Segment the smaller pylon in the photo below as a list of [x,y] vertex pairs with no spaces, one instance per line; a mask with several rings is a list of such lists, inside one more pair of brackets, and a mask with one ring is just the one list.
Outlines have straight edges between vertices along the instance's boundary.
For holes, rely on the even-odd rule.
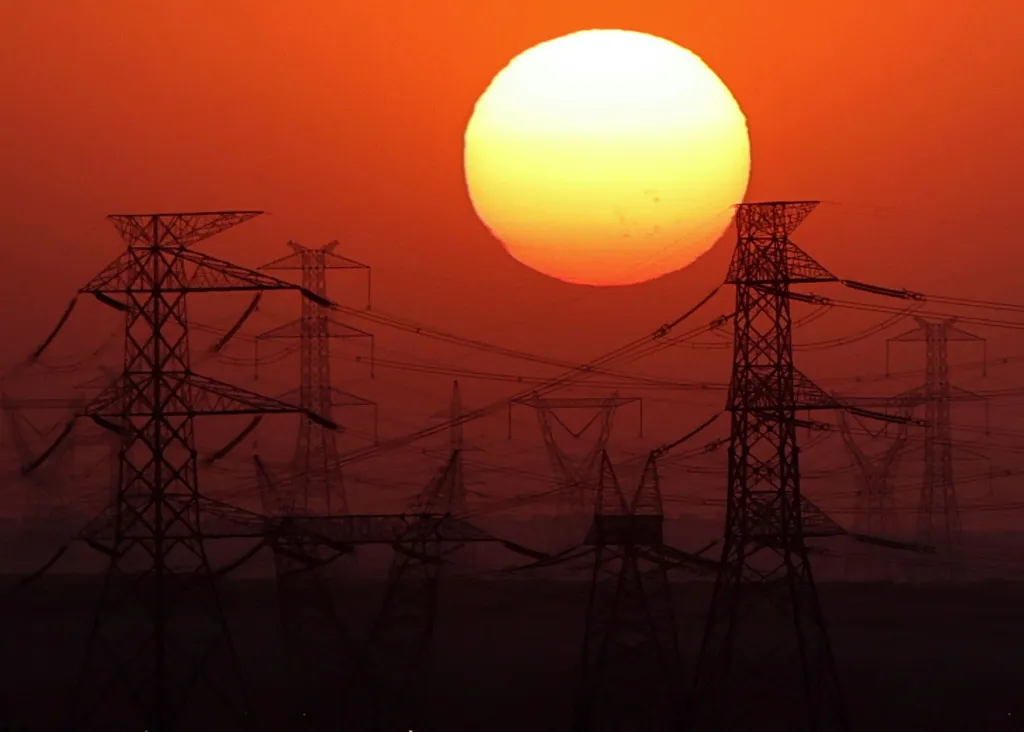
[[[446,419],[449,425],[448,439],[449,445],[449,460],[453,462],[448,480],[430,483],[438,490],[447,491],[443,494],[429,495],[425,492],[418,496],[414,504],[417,510],[422,510],[422,506],[433,506],[432,510],[439,513],[448,513],[456,517],[463,518],[468,517],[470,509],[469,501],[470,487],[478,484],[466,479],[464,454],[478,449],[465,440],[463,418],[465,411],[459,381],[454,379],[448,408],[442,412],[436,413],[434,417]],[[479,569],[484,550],[480,543],[474,542],[460,548],[456,561],[462,569],[473,571]]]
[[[907,441],[906,424],[897,425],[897,433],[883,452],[878,455],[868,455],[853,438],[845,410],[839,412],[840,431],[854,468],[857,472],[857,500],[854,521],[854,531],[863,535],[894,536],[899,532],[898,518],[891,479]],[[847,578],[853,580],[870,580],[889,579],[887,566],[875,550],[869,556],[854,552],[847,556],[845,571]]]
[[625,498],[606,451],[602,451],[592,525],[585,542],[595,549],[591,587],[582,656],[581,685],[574,716],[573,732],[615,732],[626,729],[674,732],[680,723],[679,689],[682,683],[680,657],[663,541],[664,516],[655,455],[649,457],[639,485],[631,500]]
[[[313,300],[303,299],[300,319],[260,334],[259,339],[298,339],[301,345],[300,362],[301,384],[298,390],[298,404],[304,409],[331,419],[335,407],[354,406],[376,406],[367,399],[336,389],[331,380],[330,340],[335,339],[366,338],[373,345],[373,334],[335,320],[326,309]],[[307,419],[301,419],[294,458],[294,467],[300,478],[295,504],[304,514],[343,515],[349,513],[349,505],[339,461],[339,452],[335,433]],[[370,267],[334,253],[339,242],[333,241],[318,249],[308,248],[290,240],[288,245],[294,253],[264,265],[261,270],[301,270],[303,289],[323,298],[328,296],[326,272],[332,269],[363,271],[367,273],[367,301],[369,306],[370,286]]]
[[[420,493],[414,501],[414,506],[418,511],[427,506],[432,506],[435,511],[442,513],[450,513],[456,516],[464,516],[468,508],[468,494],[464,476],[462,456],[466,448],[462,419],[463,405],[459,381],[454,379],[448,408],[444,412],[436,413],[433,417],[444,417],[449,423],[449,458],[454,461],[450,480],[429,483],[428,490]],[[444,490],[444,494],[432,494],[429,490]]]
[[[429,729],[430,716],[427,708],[430,678],[433,635],[435,626],[439,579],[443,555],[459,548],[458,544],[443,553],[443,537],[435,532],[432,520],[414,521],[404,535],[392,544],[395,552],[381,609],[370,630],[367,655],[376,673],[376,687],[383,696],[375,701],[371,710],[372,732],[398,732]],[[459,495],[462,477],[460,452],[455,449],[437,476],[425,488],[417,504],[417,514],[425,517],[439,513],[435,503]]]
[[950,380],[948,353],[949,340],[979,343],[987,349],[985,339],[957,327],[955,317],[937,321],[915,317],[918,327],[889,339],[888,343],[924,342],[926,346],[926,379],[924,384],[913,391],[925,405],[924,473],[918,507],[917,542],[935,547],[946,579],[955,579],[964,548],[959,503],[955,484],[951,416],[951,401],[958,400],[982,399],[979,395],[953,385]]
[[[558,483],[551,549],[558,551],[565,548],[565,544],[578,542],[575,532],[583,533],[594,507],[601,457],[607,447],[618,408],[636,402],[640,408],[640,436],[643,434],[642,398],[636,397],[623,397],[615,393],[605,397],[540,398],[537,394],[509,402],[509,438],[512,434],[512,407],[517,404],[530,407],[535,410],[555,479]],[[580,427],[574,428],[561,415],[568,410],[590,413],[592,417]],[[556,428],[568,435],[576,446],[582,443],[584,435],[591,434],[592,440],[585,450],[572,451],[556,435]]]

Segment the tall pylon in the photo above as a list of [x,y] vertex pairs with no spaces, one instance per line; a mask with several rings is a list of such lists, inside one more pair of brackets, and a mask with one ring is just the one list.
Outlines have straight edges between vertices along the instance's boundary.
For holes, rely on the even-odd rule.
[[[868,455],[854,439],[845,411],[839,411],[840,432],[854,469],[857,473],[857,496],[854,531],[862,535],[895,536],[899,531],[899,523],[892,482],[892,477],[906,444],[908,435],[905,425],[899,425],[896,433],[884,451],[877,455]],[[853,580],[864,579],[877,580],[887,578],[887,574],[876,552],[869,556],[853,553],[847,557],[845,571],[847,578]]]
[[699,653],[688,715],[691,732],[831,732],[847,728],[833,656],[810,565],[805,538],[805,500],[801,494],[797,429],[807,423],[797,417],[798,410],[837,409],[839,405],[793,366],[790,289],[793,284],[834,282],[838,280],[791,241],[790,235],[815,208],[817,201],[739,204],[736,215],[738,239],[726,281],[736,288],[733,367],[727,407],[731,416],[725,532],[719,568]]
[[[258,340],[277,339],[300,339],[300,384],[297,401],[304,410],[332,419],[335,407],[360,406],[376,408],[374,403],[362,397],[340,390],[332,384],[330,344],[331,339],[366,338],[373,344],[373,334],[335,320],[327,309],[308,299],[303,299],[300,319],[258,335]],[[300,479],[294,486],[296,510],[305,515],[343,515],[349,513],[349,504],[339,460],[339,454],[335,432],[305,418],[299,424],[293,467]],[[289,240],[293,253],[264,265],[260,269],[266,271],[301,270],[302,287],[322,298],[328,297],[327,270],[359,270],[367,273],[367,307],[370,294],[370,266],[334,253],[340,243],[333,241],[319,248],[310,248]]]
[[[509,438],[512,436],[512,409],[516,404],[530,407],[535,411],[555,479],[558,483],[554,537],[556,542],[576,542],[571,533],[578,528],[583,532],[593,510],[599,476],[601,456],[607,449],[617,410],[623,406],[637,402],[640,408],[640,434],[643,435],[642,397],[623,397],[615,393],[605,397],[542,397],[535,395],[512,400],[509,405]],[[585,450],[575,454],[566,448],[556,435],[557,428],[569,436],[574,443],[581,443],[585,434],[592,433],[593,438]],[[581,411],[592,415],[582,427],[574,428],[559,414],[567,410]]]
[[681,721],[677,690],[682,681],[678,640],[663,542],[664,513],[655,456],[648,458],[639,486],[630,500],[625,496],[606,451],[601,452],[592,526],[584,543],[594,548],[594,562],[581,662],[581,684],[574,715],[573,732],[618,732],[625,729],[676,732]]
[[916,538],[918,542],[935,547],[946,577],[953,580],[957,576],[956,568],[963,552],[963,535],[955,480],[951,414],[952,400],[981,400],[981,396],[951,384],[948,354],[950,341],[979,343],[985,346],[985,339],[959,328],[955,317],[937,320],[915,317],[917,327],[888,340],[887,346],[893,343],[924,342],[926,347],[926,383],[910,392],[925,403],[924,471],[918,505]]
[[[107,515],[87,529],[84,538],[110,560],[83,670],[72,705],[68,730],[144,729],[156,732],[243,729],[252,725],[244,686],[207,554],[201,517],[211,506],[199,490],[194,425],[196,416],[295,413],[299,408],[195,373],[191,370],[186,299],[197,292],[299,290],[297,286],[189,249],[194,244],[259,215],[257,211],[123,215],[108,216],[127,244],[127,250],[81,290],[126,314],[124,366],[120,378],[86,407],[86,416],[120,435],[118,493]],[[307,291],[305,297],[330,304]]]

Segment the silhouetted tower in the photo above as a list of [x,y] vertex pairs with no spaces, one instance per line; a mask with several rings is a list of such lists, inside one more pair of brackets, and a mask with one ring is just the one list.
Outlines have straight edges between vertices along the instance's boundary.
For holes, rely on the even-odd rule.
[[833,658],[807,554],[797,446],[798,410],[835,408],[839,405],[794,368],[791,334],[790,287],[795,284],[833,282],[837,279],[792,242],[789,236],[817,205],[814,201],[741,204],[736,213],[738,240],[726,281],[736,287],[733,367],[727,408],[731,414],[726,520],[721,562],[699,653],[690,711],[692,732],[743,732],[755,728],[761,732],[821,732],[847,728]]
[[[899,532],[899,526],[891,479],[907,440],[906,425],[899,426],[898,431],[884,451],[877,455],[869,455],[854,441],[845,411],[839,411],[840,431],[854,468],[857,472],[857,500],[854,521],[854,532],[865,535],[894,536]],[[880,564],[880,557],[851,554],[846,561],[846,575],[852,579],[880,579],[884,573]]]
[[[300,357],[301,384],[298,393],[298,402],[302,408],[331,420],[335,406],[373,406],[373,402],[335,388],[331,381],[330,339],[365,338],[372,340],[372,334],[334,320],[328,309],[304,298],[300,319],[261,334],[260,339],[299,339],[301,344]],[[300,478],[297,486],[296,507],[302,514],[345,515],[349,510],[335,433],[308,419],[301,419],[294,458],[294,467]],[[367,291],[369,300],[369,279],[370,267],[334,253],[339,242],[333,241],[318,249],[308,248],[294,242],[287,242],[294,253],[263,266],[261,270],[301,270],[304,289],[323,298],[327,297],[327,270],[358,270],[367,272]]]
[[[196,416],[291,413],[298,408],[194,373],[190,363],[186,297],[195,292],[297,290],[297,286],[189,249],[192,245],[256,216],[260,212],[214,212],[186,214],[110,215],[129,249],[81,290],[126,314],[124,367],[121,377],[85,409],[95,422],[120,434],[118,495],[106,518],[87,530],[86,540],[110,558],[103,591],[73,706],[69,730],[222,730],[249,727],[248,705],[206,550],[201,520],[209,505],[198,489],[194,424]],[[305,291],[305,296],[330,304]],[[225,663],[214,671],[216,659]]]
[[398,732],[429,729],[430,716],[427,707],[440,571],[444,555],[459,549],[461,545],[457,542],[444,551],[444,539],[434,517],[446,512],[436,502],[446,503],[459,494],[461,479],[461,456],[454,450],[446,463],[426,487],[417,502],[417,514],[404,533],[394,542],[395,556],[389,572],[387,589],[378,615],[370,631],[367,654],[376,672],[377,687],[383,696],[375,703],[372,712],[373,732]]
[[[427,706],[438,588],[443,557],[466,548],[456,542],[442,553],[441,535],[434,532],[434,519],[420,520],[414,518],[404,535],[394,545],[395,554],[388,576],[388,584],[380,611],[371,629],[369,639],[368,656],[377,672],[380,697],[372,709],[373,732],[400,732],[410,729],[427,729],[429,724]],[[458,381],[454,381],[448,411],[450,452],[446,463],[413,501],[414,516],[465,515],[467,508],[467,492],[464,480],[462,455],[465,445],[462,423],[463,407]]]
[[[634,402],[640,404],[642,437],[642,399],[638,397],[621,397],[617,393],[606,397],[582,397],[544,398],[534,395],[514,400],[509,404],[509,434],[511,438],[511,411],[515,403],[530,407],[535,410],[555,479],[559,483],[556,501],[555,539],[563,543],[573,541],[572,536],[578,522],[588,521],[593,508],[599,474],[601,455],[607,449],[617,408]],[[569,435],[574,443],[582,442],[583,436],[596,426],[595,434],[586,451],[579,454],[572,454],[556,436],[556,426]],[[589,412],[593,416],[580,427],[574,428],[559,414],[567,410]]]
[[581,664],[581,686],[574,717],[573,732],[616,732],[632,730],[675,732],[679,727],[678,687],[682,682],[676,626],[663,548],[663,508],[655,457],[648,459],[639,486],[630,500],[625,497],[606,452],[602,451],[592,525],[585,542],[594,549],[594,562]]
[[985,344],[985,340],[956,326],[956,318],[933,321],[915,316],[918,327],[890,339],[888,343],[901,342],[924,342],[926,346],[926,383],[910,393],[925,403],[924,471],[918,508],[917,541],[934,547],[950,578],[955,575],[955,567],[963,549],[963,536],[954,474],[952,433],[950,416],[952,399],[981,399],[978,395],[955,386],[949,380],[948,341],[967,341]]
[[[458,380],[454,380],[448,408],[442,412],[436,413],[433,417],[443,417],[449,424],[448,435],[449,451],[448,462],[451,466],[444,481],[432,481],[426,490],[422,491],[413,501],[413,508],[418,511],[429,505],[437,513],[449,513],[456,516],[465,516],[468,509],[468,495],[463,466],[463,454],[467,448],[464,437],[463,424],[464,409]],[[445,491],[439,494],[431,494],[431,490]]]

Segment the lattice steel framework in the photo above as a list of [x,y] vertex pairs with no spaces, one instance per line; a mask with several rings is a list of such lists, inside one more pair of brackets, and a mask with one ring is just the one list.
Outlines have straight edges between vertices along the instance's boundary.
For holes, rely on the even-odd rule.
[[[120,378],[87,407],[86,414],[120,436],[118,493],[107,515],[84,532],[88,542],[110,559],[82,675],[73,702],[69,730],[219,730],[250,727],[248,704],[204,542],[203,516],[211,502],[199,492],[194,425],[197,415],[253,415],[302,411],[291,405],[194,373],[190,361],[186,299],[189,294],[204,292],[298,290],[294,285],[189,249],[191,245],[259,215],[256,211],[169,214],[115,215],[109,217],[129,248],[81,290],[126,314],[124,366]],[[306,291],[305,296],[329,304]]]
[[573,732],[618,732],[624,729],[675,732],[681,720],[678,693],[682,671],[663,541],[664,516],[655,456],[647,461],[637,492],[627,500],[606,452],[602,452],[593,523],[585,543],[594,548],[594,562],[581,662],[581,688],[576,703]]
[[[901,425],[884,451],[877,455],[868,455],[853,437],[845,411],[839,411],[840,431],[853,467],[857,472],[857,501],[853,529],[856,533],[865,535],[894,536],[900,531],[892,479],[907,441],[906,425]],[[845,572],[849,579],[884,579],[884,566],[876,551],[866,556],[855,552],[847,557]]]
[[[331,418],[335,407],[356,406],[374,406],[373,402],[338,389],[332,384],[330,343],[332,339],[366,338],[370,340],[372,349],[373,334],[339,322],[332,317],[329,310],[308,299],[303,301],[300,319],[261,334],[260,339],[300,339],[300,384],[297,403],[308,411]],[[349,509],[335,432],[324,428],[311,420],[303,419],[300,423],[293,466],[300,478],[297,485],[296,510],[304,514],[344,515]],[[294,253],[262,266],[260,270],[301,270],[303,288],[323,298],[328,296],[326,272],[330,270],[359,270],[367,273],[367,291],[369,299],[370,268],[366,265],[334,253],[339,243],[334,240],[319,248],[307,248],[295,242],[287,242]]]
[[955,566],[963,551],[963,536],[954,469],[954,448],[951,423],[951,403],[953,399],[981,399],[978,395],[951,384],[948,354],[950,340],[985,344],[985,340],[956,326],[956,318],[933,321],[916,316],[917,328],[889,339],[889,343],[924,342],[926,349],[926,383],[913,391],[925,404],[924,470],[917,512],[917,539],[920,543],[936,547],[938,557],[950,578],[956,575]]
[[[408,531],[393,544],[395,556],[389,572],[386,592],[378,615],[370,631],[367,654],[375,670],[379,696],[371,711],[373,732],[404,732],[408,730],[430,730],[431,717],[428,706],[432,653],[441,565],[444,557],[460,547],[462,543],[444,544],[442,535],[436,532],[432,520],[420,520],[410,524]],[[419,515],[436,515],[435,501],[447,502],[460,493],[459,485],[462,479],[460,451],[455,450],[437,475],[426,487],[417,503]]]
[[727,279],[736,289],[733,368],[728,403],[731,419],[725,532],[720,566],[699,653],[688,718],[693,732],[783,732],[846,730],[836,671],[808,557],[797,444],[798,410],[835,408],[839,405],[794,368],[791,334],[790,287],[795,284],[833,282],[837,279],[793,243],[789,236],[816,207],[816,202],[776,202],[739,205],[736,217],[738,240]]
[[[533,408],[537,415],[542,435],[555,478],[560,482],[559,503],[562,514],[571,515],[593,511],[602,453],[606,450],[618,408],[633,403],[640,404],[642,437],[642,399],[638,397],[622,397],[616,394],[605,397],[583,397],[543,398],[535,395],[511,401],[509,407],[509,433],[511,437],[511,410],[516,403]],[[581,455],[572,455],[556,437],[556,424],[577,443],[596,425],[598,429],[588,449]],[[565,410],[589,411],[593,416],[580,428],[574,429],[558,413]]]

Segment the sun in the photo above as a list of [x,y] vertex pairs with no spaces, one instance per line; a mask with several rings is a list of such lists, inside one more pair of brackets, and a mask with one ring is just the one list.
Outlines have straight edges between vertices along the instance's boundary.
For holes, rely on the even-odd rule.
[[746,119],[730,90],[697,55],[665,39],[643,33],[620,30],[586,30],[544,42],[522,53],[499,72],[479,99],[465,132],[464,166],[469,195],[477,215],[516,260],[540,272],[571,283],[608,286],[636,284],[685,267],[712,247],[731,222],[733,206],[745,196],[750,174],[750,145]]

